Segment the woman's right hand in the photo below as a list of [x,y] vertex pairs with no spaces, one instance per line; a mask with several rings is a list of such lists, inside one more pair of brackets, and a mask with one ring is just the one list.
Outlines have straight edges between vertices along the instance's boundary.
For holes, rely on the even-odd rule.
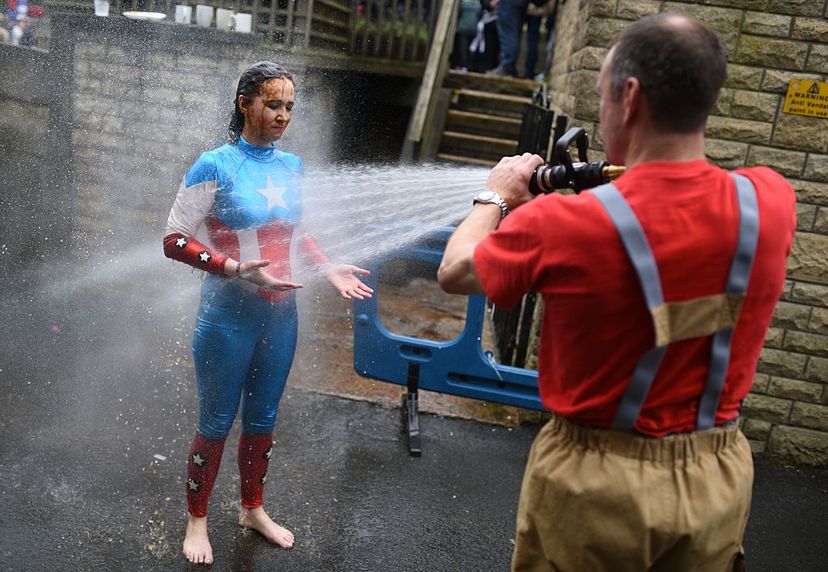
[[261,287],[279,291],[285,291],[295,289],[302,288],[301,284],[278,279],[271,276],[262,269],[269,264],[269,260],[250,260],[239,264],[237,276],[242,279]]

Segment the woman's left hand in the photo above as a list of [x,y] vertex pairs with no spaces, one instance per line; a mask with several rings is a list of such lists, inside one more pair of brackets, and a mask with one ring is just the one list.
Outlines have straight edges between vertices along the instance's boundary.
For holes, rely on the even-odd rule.
[[373,290],[360,280],[358,276],[366,276],[370,274],[370,271],[351,265],[333,265],[326,270],[326,278],[345,300],[355,298],[359,300],[372,297]]

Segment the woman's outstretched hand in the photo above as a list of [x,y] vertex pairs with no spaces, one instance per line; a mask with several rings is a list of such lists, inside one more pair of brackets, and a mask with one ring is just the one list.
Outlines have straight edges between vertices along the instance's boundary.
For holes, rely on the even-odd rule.
[[341,265],[333,265],[328,268],[325,273],[326,278],[345,300],[354,298],[360,300],[372,297],[373,290],[360,280],[358,276],[365,276],[370,275],[370,271],[351,265]]
[[239,271],[238,276],[242,279],[257,285],[261,287],[279,291],[285,291],[299,288],[303,288],[301,284],[282,280],[272,277],[262,269],[269,264],[269,260],[251,260],[239,264]]

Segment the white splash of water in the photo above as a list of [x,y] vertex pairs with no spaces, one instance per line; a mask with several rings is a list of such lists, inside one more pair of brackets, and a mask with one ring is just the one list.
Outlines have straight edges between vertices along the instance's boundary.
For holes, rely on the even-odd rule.
[[[341,263],[363,264],[409,244],[437,229],[457,224],[470,210],[472,197],[483,188],[490,169],[479,167],[437,165],[387,166],[367,165],[342,165],[306,172],[302,227],[316,240],[331,259]],[[189,272],[163,258],[160,237],[150,237],[116,253],[94,253],[85,260],[77,263],[58,280],[45,280],[44,294],[53,299],[67,299],[96,292],[134,291],[137,284],[143,285],[128,298],[134,303],[139,298],[160,313],[168,312],[183,300],[194,298],[202,281],[186,279]],[[311,268],[302,273],[303,282],[321,279]],[[153,279],[158,273],[166,278]]]
[[357,165],[353,166],[333,166],[324,170],[307,173],[305,181],[303,227],[316,239],[331,258],[341,262],[364,262],[410,243],[436,229],[457,224],[471,209],[473,196],[484,187],[490,169],[482,167],[436,165],[388,166]]

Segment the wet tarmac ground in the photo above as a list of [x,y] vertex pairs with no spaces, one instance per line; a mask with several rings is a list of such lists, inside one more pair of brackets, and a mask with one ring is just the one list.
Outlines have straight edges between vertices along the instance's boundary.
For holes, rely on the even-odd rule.
[[[197,294],[189,272],[137,288],[129,275],[91,289],[79,286],[57,297],[37,284],[22,285],[0,299],[5,310],[0,360],[0,570],[189,570],[179,550],[185,524],[184,474],[186,455],[198,420],[189,348]],[[430,414],[422,416],[423,457],[409,458],[400,428],[400,414],[392,399],[344,399],[319,381],[349,367],[314,358],[313,336],[305,336],[279,413],[264,506],[297,536],[295,549],[285,552],[237,525],[239,479],[235,465],[236,428],[230,435],[210,508],[211,538],[216,557],[212,570],[257,571],[507,571],[511,554],[515,511],[523,468],[537,425],[511,427]],[[752,510],[745,541],[751,571],[823,571],[828,569],[828,471],[785,468],[758,461]],[[402,389],[382,384],[385,395],[399,395]]]

